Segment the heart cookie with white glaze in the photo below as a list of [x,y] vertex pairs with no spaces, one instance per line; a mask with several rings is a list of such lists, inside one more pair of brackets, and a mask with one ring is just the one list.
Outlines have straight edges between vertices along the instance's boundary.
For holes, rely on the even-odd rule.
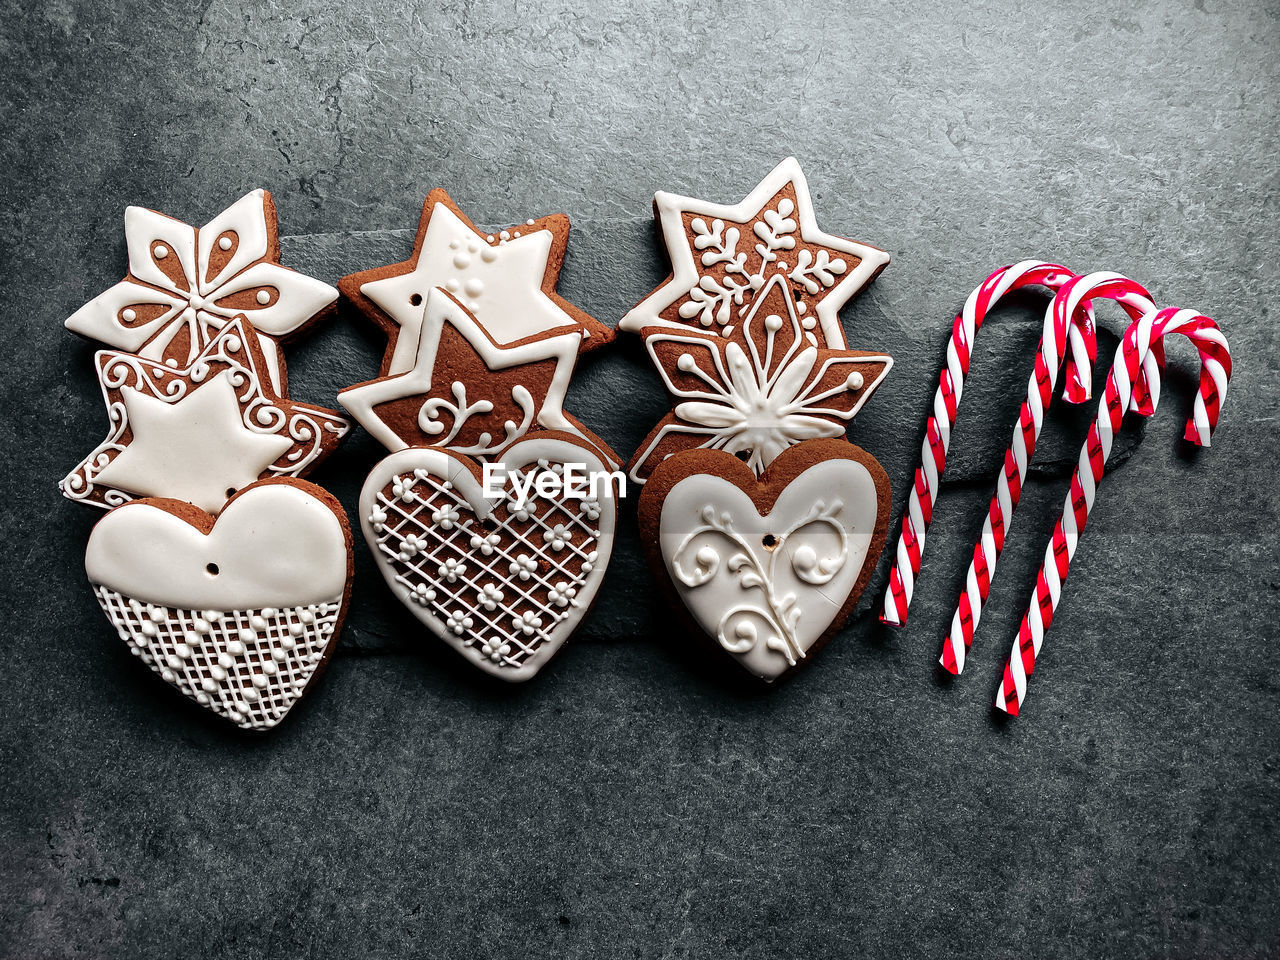
[[878,461],[859,448],[839,439],[807,440],[782,452],[758,479],[744,462],[720,450],[696,450],[674,455],[660,464],[642,490],[639,507],[641,536],[656,576],[670,584],[696,626],[750,673],[770,683],[808,660],[848,617],[869,579],[887,532],[891,488]]
[[313,484],[294,479],[271,479],[249,485],[232,497],[216,518],[182,501],[154,498],[135,500],[108,513],[93,529],[86,549],[85,568],[102,608],[132,652],[172,686],[207,709],[245,730],[264,731],[278,724],[316,678],[336,642],[348,602],[351,572],[351,531],[337,499]]
[[471,458],[439,448],[411,448],[392,454],[374,467],[363,488],[360,503],[362,528],[379,568],[392,591],[421,622],[480,669],[510,682],[530,679],[553,657],[587,613],[600,587],[611,554],[617,507],[611,478],[593,483],[578,478],[608,477],[610,473],[594,450],[567,433],[545,432],[522,437],[491,464],[491,487],[486,497],[483,465]]

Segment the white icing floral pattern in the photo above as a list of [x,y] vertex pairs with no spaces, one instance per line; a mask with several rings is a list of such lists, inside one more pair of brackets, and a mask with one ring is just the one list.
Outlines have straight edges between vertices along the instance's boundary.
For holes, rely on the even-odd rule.
[[[715,217],[709,225],[704,217],[694,217],[689,223],[698,262],[702,268],[717,268],[717,273],[701,273],[677,311],[682,320],[696,320],[703,328],[720,327],[727,337],[735,317],[746,311],[755,296],[773,275],[786,278],[812,294],[833,287],[849,267],[843,258],[832,258],[826,249],[820,249],[816,257],[807,249],[800,249],[793,264],[781,258],[796,247],[795,203],[789,197],[778,197],[776,207],[766,207],[750,226],[757,241],[754,245],[754,265],[749,267],[750,253],[739,250],[741,230]],[[812,329],[816,322],[806,319],[806,329]]]
[[467,566],[464,562],[452,558],[448,558],[438,568],[438,576],[442,579],[450,583],[454,583],[466,572]]
[[504,598],[503,592],[496,584],[488,583],[481,588],[479,595],[479,603],[485,610],[490,611],[496,610],[502,602]]
[[[173,360],[184,367],[236,316],[243,315],[254,330],[273,337],[286,336],[338,298],[333,287],[277,264],[271,242],[276,228],[274,213],[268,221],[268,201],[264,190],[251,191],[200,229],[141,207],[129,207],[124,218],[129,265],[127,277],[84,306],[66,321],[69,329],[120,349],[140,352],[146,360]],[[186,351],[175,351],[172,345],[185,332]]]
[[[674,408],[675,422],[657,433],[636,461],[641,466],[671,432],[704,434],[702,446],[741,455],[758,474],[786,448],[807,439],[843,436],[846,420],[851,419],[862,401],[854,399],[868,384],[860,369],[870,362],[883,363],[886,372],[890,358],[821,350],[814,334],[803,323],[778,277],[767,282],[742,325],[741,336],[727,342],[671,331],[656,332],[645,341],[669,393],[679,401]],[[660,357],[677,348],[673,372]],[[763,349],[755,341],[757,327],[764,328]],[[782,308],[784,314],[765,311],[769,306]]]
[[526,554],[521,554],[514,558],[509,567],[509,571],[512,576],[522,580],[528,580],[537,572],[537,561],[532,557]]
[[571,541],[573,535],[571,530],[563,524],[556,524],[543,531],[543,538],[553,551],[563,551]]

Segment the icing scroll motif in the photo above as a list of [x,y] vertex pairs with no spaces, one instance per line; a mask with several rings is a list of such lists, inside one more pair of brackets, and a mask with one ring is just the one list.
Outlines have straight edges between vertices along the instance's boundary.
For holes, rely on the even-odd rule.
[[[490,414],[493,410],[493,401],[483,399],[471,404],[467,403],[466,386],[462,381],[453,381],[450,388],[455,402],[439,397],[428,399],[422,406],[418,414],[418,425],[425,434],[439,437],[433,445],[445,447],[466,455],[481,456],[496,453],[529,430],[535,411],[535,403],[529,390],[518,383],[511,388],[511,399],[520,409],[522,415],[519,425],[509,418],[502,423],[503,435],[496,440],[489,431],[481,431],[474,444],[457,446],[454,442],[459,433],[473,416]],[[440,413],[446,414],[451,422],[447,434]]]
[[[744,593],[757,595],[727,610],[717,626],[716,639],[729,653],[746,654],[762,644],[764,649],[781,654],[792,668],[806,655],[795,631],[801,615],[796,591],[778,592],[775,568],[780,557],[785,557],[797,579],[812,586],[828,583],[844,565],[848,556],[844,530],[839,521],[844,507],[839,499],[826,503],[819,499],[808,513],[773,538],[764,560],[736,528],[732,515],[709,504],[702,510],[701,521],[685,538],[670,560],[676,580],[692,590],[711,581],[723,565]],[[722,539],[730,547],[727,553],[712,541]],[[789,543],[792,549],[778,550],[781,543]]]
[[338,401],[377,439],[394,452],[408,447],[441,446],[467,456],[495,457],[536,426],[580,435],[613,462],[614,455],[564,412],[563,405],[579,347],[581,332],[573,331],[512,345],[496,344],[476,319],[449,292],[437,288],[428,293],[416,357],[410,370],[398,375],[384,377],[339,391]]
[[[770,682],[808,659],[814,646],[830,631],[868,573],[868,556],[883,540],[887,519],[881,512],[882,490],[887,498],[888,480],[875,462],[841,440],[815,440],[790,450],[759,480],[742,481],[746,468],[732,457],[714,455],[725,463],[712,474],[706,458],[680,458],[663,467],[664,482],[643,490],[640,507],[642,528],[657,541],[655,554],[696,624],[754,675]],[[778,493],[767,513],[762,513],[749,491],[754,483]],[[656,529],[646,527],[648,517],[656,517]],[[772,473],[781,468],[784,484]]]
[[234,319],[221,329],[188,367],[179,369],[132,354],[101,350],[95,360],[110,423],[109,435],[59,485],[69,499],[108,509],[142,496],[181,498],[215,514],[233,493],[262,477],[302,476],[324,458],[350,429],[347,420],[329,410],[279,397],[265,381],[265,360],[256,338],[246,338],[243,319]]

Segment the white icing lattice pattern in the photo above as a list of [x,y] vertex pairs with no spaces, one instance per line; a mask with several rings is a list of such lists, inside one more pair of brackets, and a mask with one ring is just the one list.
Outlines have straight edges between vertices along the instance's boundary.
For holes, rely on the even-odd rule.
[[[407,590],[411,601],[426,609],[444,637],[471,649],[498,668],[520,668],[546,644],[555,628],[582,608],[578,594],[598,562],[601,508],[595,500],[552,500],[531,494],[522,505],[513,498],[498,503],[486,521],[480,521],[468,502],[451,483],[421,469],[397,475],[378,492],[369,520],[377,535],[376,548],[394,572],[395,582]],[[543,462],[509,472],[523,489],[525,473],[564,469],[561,464]]]
[[341,608],[341,596],[328,603],[237,611],[198,611],[144,603],[101,585],[94,585],[100,605],[131,650],[166,681],[188,697],[246,730],[266,730],[276,725],[299,699],[330,647]]

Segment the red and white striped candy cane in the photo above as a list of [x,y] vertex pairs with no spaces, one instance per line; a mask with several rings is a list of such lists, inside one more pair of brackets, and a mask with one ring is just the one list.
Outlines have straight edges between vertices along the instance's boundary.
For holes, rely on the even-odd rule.
[[[1228,343],[1214,321],[1191,310],[1168,309],[1147,315],[1130,326],[1117,352],[1096,417],[1080,456],[1062,514],[1057,523],[1039,573],[1032,602],[1022,622],[996,697],[996,707],[1017,716],[1025,696],[1027,682],[1061,597],[1061,591],[1096,496],[1113,440],[1132,397],[1134,378],[1140,375],[1144,358],[1167,334],[1178,333],[1189,336],[1199,352],[1201,367],[1199,387],[1184,436],[1199,446],[1208,446],[1224,400],[1232,369]],[[1157,386],[1150,384],[1154,398]]]
[[[953,675],[961,673],[991,587],[992,580],[1016,508],[1054,390],[1063,352],[1062,345],[1072,327],[1072,319],[1097,296],[1117,300],[1134,321],[1156,308],[1144,288],[1116,274],[1098,273],[1085,277],[1075,277],[1063,285],[1046,311],[1039,349],[1021,408],[981,533],[974,547],[965,581],[940,658],[941,666]],[[1142,410],[1158,401],[1159,371],[1154,369],[1150,375],[1139,379],[1154,384],[1141,390]],[[1149,353],[1148,365],[1158,363],[1161,357]]]
[[[952,430],[968,372],[974,340],[988,314],[1007,293],[1028,286],[1044,286],[1056,291],[1074,275],[1065,266],[1030,259],[995,271],[970,294],[961,313],[956,316],[939,385],[927,423],[920,462],[902,519],[902,529],[880,620],[895,627],[905,625],[926,538],[945,465]],[[1089,399],[1096,343],[1093,315],[1087,304],[1070,326],[1065,395],[1069,401],[1079,403]],[[1059,366],[1053,363],[1055,375]]]

